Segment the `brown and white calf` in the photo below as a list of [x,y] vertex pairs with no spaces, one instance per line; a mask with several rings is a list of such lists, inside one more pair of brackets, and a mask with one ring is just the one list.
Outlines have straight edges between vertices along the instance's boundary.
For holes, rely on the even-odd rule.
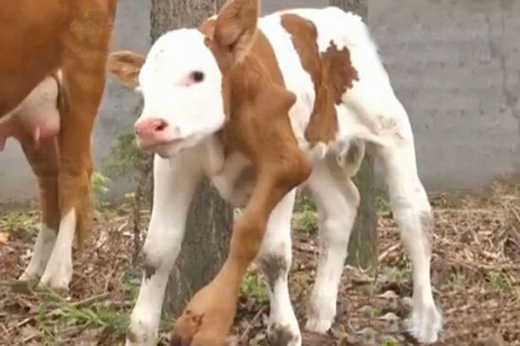
[[297,186],[306,186],[312,193],[319,211],[321,247],[316,282],[310,301],[306,330],[323,333],[329,330],[335,318],[338,287],[347,253],[347,247],[360,199],[352,178],[356,173],[366,149],[383,163],[393,209],[406,248],[413,262],[413,310],[409,323],[410,332],[421,342],[435,342],[441,327],[441,316],[434,303],[430,281],[430,235],[433,225],[431,207],[417,173],[413,134],[406,111],[396,97],[366,27],[359,17],[336,8],[288,10],[276,13],[258,20],[258,0],[229,0],[216,18],[208,19],[199,29],[182,29],[169,32],[156,42],[146,58],[131,52],[116,52],[109,59],[109,68],[127,86],[140,87],[145,101],[143,113],[135,125],[138,145],[155,153],[155,186],[153,211],[145,246],[146,268],[137,302],[132,314],[127,345],[155,345],[168,275],[179,253],[185,229],[186,216],[196,185],[206,175],[228,201],[246,209],[234,225],[229,257],[214,280],[194,296],[175,326],[174,345],[223,345],[234,316],[240,283],[248,267],[255,259],[268,278],[270,305],[269,336],[273,345],[301,345],[301,333],[290,301],[287,278],[291,262],[291,218]]
[[106,60],[116,7],[117,0],[48,0],[44,1],[18,0],[3,2],[0,12],[0,80],[0,149],[4,148],[7,140],[12,137],[19,141],[39,183],[42,215],[42,225],[35,244],[32,259],[20,279],[30,281],[41,279],[40,283],[54,288],[67,289],[72,276],[72,244],[77,230],[80,245],[92,227],[92,214],[90,196],[90,179],[92,168],[90,140],[93,124],[103,93],[106,75]]

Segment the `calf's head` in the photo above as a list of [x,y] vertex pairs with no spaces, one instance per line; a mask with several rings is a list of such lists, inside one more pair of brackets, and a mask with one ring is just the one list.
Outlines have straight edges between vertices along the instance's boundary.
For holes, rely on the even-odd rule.
[[143,149],[149,149],[163,156],[171,156],[183,148],[189,147],[197,143],[206,136],[216,131],[223,126],[224,120],[223,102],[221,92],[222,76],[214,57],[204,42],[204,35],[197,30],[183,29],[170,32],[161,37],[153,46],[146,59],[136,53],[125,51],[113,53],[109,58],[109,68],[126,87],[139,87],[144,97],[144,110],[135,125],[137,143]]
[[[195,145],[208,136],[221,130],[231,118],[250,116],[236,113],[254,113],[258,104],[264,108],[268,104],[280,105],[285,116],[294,101],[294,96],[275,83],[269,88],[271,81],[270,77],[264,73],[265,66],[250,56],[258,53],[252,48],[257,32],[257,22],[259,7],[258,0],[231,0],[223,7],[217,18],[207,20],[197,29],[183,29],[171,31],[157,40],[146,58],[133,52],[123,51],[112,53],[109,58],[108,65],[110,72],[117,76],[124,86],[141,89],[144,99],[144,110],[135,125],[135,129],[138,145],[143,149],[149,149],[164,157],[172,156],[181,150]],[[277,102],[271,98],[275,94],[281,96],[284,102]]]

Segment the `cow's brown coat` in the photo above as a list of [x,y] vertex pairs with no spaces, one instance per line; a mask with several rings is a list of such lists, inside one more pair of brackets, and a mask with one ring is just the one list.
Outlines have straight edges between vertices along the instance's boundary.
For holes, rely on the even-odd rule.
[[57,148],[48,143],[37,149],[25,148],[25,152],[40,184],[44,222],[47,218],[50,226],[56,226],[56,215],[65,216],[72,208],[76,210],[78,223],[77,227],[79,243],[85,238],[92,225],[92,209],[90,201],[90,179],[92,168],[90,136],[105,84],[105,65],[117,2],[117,0],[48,0],[44,1],[18,0],[4,3],[0,12],[0,50],[7,53],[0,56],[0,118],[12,110],[47,76],[54,74],[59,68],[63,73],[63,89],[65,102],[60,107],[61,130]]
[[294,46],[299,55],[303,68],[309,73],[314,84],[316,94],[314,107],[309,124],[305,132],[306,139],[312,144],[320,142],[328,143],[336,138],[338,127],[337,114],[335,104],[340,105],[342,96],[348,89],[353,87],[353,81],[359,80],[357,71],[352,65],[348,48],[339,51],[332,41],[329,48],[320,55],[318,44],[318,32],[316,26],[310,21],[295,14],[283,14],[282,19],[282,25],[291,35]]

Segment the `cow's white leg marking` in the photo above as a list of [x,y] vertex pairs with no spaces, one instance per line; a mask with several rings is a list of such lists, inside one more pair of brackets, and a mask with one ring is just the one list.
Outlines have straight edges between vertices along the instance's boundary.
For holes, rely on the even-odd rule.
[[258,257],[257,262],[266,278],[270,301],[270,314],[268,332],[270,344],[282,346],[301,346],[301,333],[290,299],[288,285],[288,275],[291,265],[292,260],[291,237],[291,219],[295,198],[296,190],[293,190],[280,202],[270,215],[261,251]]
[[76,226],[76,211],[72,208],[61,220],[57,237],[53,250],[42,277],[40,283],[41,286],[50,286],[51,288],[63,290],[68,290],[69,284],[72,278],[73,271],[72,258],[72,247]]
[[350,235],[355,220],[360,199],[358,190],[342,168],[332,158],[327,158],[328,162],[323,161],[316,165],[308,182],[308,186],[316,203],[319,215],[320,251],[316,282],[310,300],[308,320],[306,326],[306,330],[318,333],[326,333],[331,327],[336,315],[336,308],[338,288],[345,262]]
[[19,280],[24,281],[32,281],[39,278],[43,274],[50,257],[57,238],[57,231],[51,229],[44,224],[42,224],[35,243],[31,260],[24,272],[20,277]]
[[400,230],[403,243],[411,259],[413,267],[413,310],[408,325],[410,333],[422,343],[431,343],[437,341],[438,334],[442,326],[442,318],[435,305],[432,293],[430,274],[431,244],[431,234],[434,225],[432,212],[423,186],[417,174],[416,163],[413,141],[405,140],[396,145],[386,148],[382,148],[378,151],[386,171],[386,179],[389,189],[393,213]]
[[145,257],[145,269],[138,298],[132,313],[126,344],[128,346],[151,346],[157,343],[162,304],[169,275],[175,261],[180,251],[185,229],[185,222],[189,206],[202,170],[193,162],[188,160],[182,152],[170,160],[166,160],[156,156],[154,164],[154,175],[155,181],[153,210],[144,249]]

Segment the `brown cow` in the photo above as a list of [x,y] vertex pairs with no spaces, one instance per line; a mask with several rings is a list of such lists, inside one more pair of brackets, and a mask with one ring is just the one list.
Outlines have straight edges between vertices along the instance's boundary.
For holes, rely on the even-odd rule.
[[40,284],[67,290],[72,276],[71,248],[76,230],[80,245],[92,228],[92,208],[90,198],[90,181],[92,166],[90,139],[94,122],[104,89],[106,60],[116,10],[117,0],[14,0],[2,2],[0,12],[0,124],[0,150],[10,136],[19,141],[38,180],[41,194],[42,226],[34,248],[34,253],[30,263],[20,279],[26,281],[35,281],[41,277]]

